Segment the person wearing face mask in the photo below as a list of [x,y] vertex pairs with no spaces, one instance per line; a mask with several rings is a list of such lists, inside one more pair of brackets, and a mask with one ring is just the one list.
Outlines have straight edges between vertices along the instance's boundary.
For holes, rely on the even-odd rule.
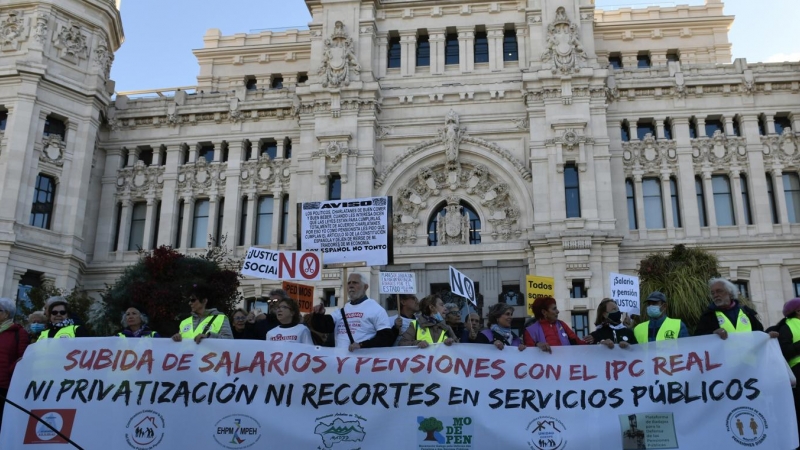
[[35,311],[28,316],[29,330],[29,334],[31,343],[35,343],[38,338],[40,333],[45,329],[47,320],[45,314],[41,311]]
[[395,344],[393,345],[399,345],[401,339],[411,323],[413,321],[417,319],[418,312],[420,311],[420,302],[414,294],[400,294],[398,297],[398,315],[389,317],[389,321],[393,325],[392,330],[393,334],[396,335]]
[[764,327],[759,320],[756,311],[740,303],[738,299],[738,290],[734,284],[724,278],[714,278],[709,281],[709,291],[712,302],[706,311],[701,315],[695,332],[695,336],[715,334],[724,340],[731,333],[736,333],[758,331],[764,331]]
[[650,320],[639,324],[634,330],[634,335],[638,343],[643,343],[689,337],[688,331],[685,325],[680,320],[667,317],[667,299],[664,293],[656,291],[649,294],[645,303],[647,307],[646,312]]
[[632,344],[636,344],[637,341],[632,330],[627,327],[623,324],[622,313],[614,300],[609,298],[604,298],[598,306],[595,325],[597,326],[596,330],[590,333],[596,343],[612,349],[616,343],[621,348],[627,348]]
[[441,298],[431,295],[424,298],[419,305],[419,315],[417,319],[411,321],[407,329],[400,338],[398,346],[416,346],[419,348],[427,348],[430,344],[439,343],[443,343],[448,346],[458,341],[457,337],[452,329],[446,322],[442,314],[446,311]]
[[[783,311],[784,318],[775,327],[778,333],[778,340],[781,351],[796,379],[800,380],[800,298],[793,298],[784,304]],[[798,425],[798,430],[800,433],[800,388],[794,387],[792,390],[796,413],[796,421]]]

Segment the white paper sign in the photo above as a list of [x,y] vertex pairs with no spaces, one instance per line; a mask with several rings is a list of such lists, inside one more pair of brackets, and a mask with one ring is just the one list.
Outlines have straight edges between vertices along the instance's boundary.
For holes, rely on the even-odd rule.
[[639,278],[635,276],[626,275],[615,273],[610,273],[609,278],[609,284],[611,287],[611,298],[615,300],[620,310],[624,313],[640,315],[640,301]]
[[415,273],[391,272],[380,272],[380,294],[416,294]]
[[450,288],[452,292],[460,296],[468,299],[473,305],[477,306],[475,293],[475,289],[473,281],[451,266],[449,267],[450,283]]
[[315,251],[324,253],[325,264],[355,262],[366,262],[367,266],[391,264],[392,238],[389,234],[390,197],[374,197],[339,201],[307,202],[302,204],[301,219],[301,248],[305,251]]
[[258,278],[274,280],[321,280],[322,263],[320,254],[316,252],[279,251],[275,250],[252,247],[248,250],[241,274]]

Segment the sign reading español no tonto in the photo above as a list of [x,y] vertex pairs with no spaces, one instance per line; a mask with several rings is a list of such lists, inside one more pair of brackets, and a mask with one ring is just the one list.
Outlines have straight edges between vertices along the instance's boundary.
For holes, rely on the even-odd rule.
[[301,248],[305,251],[322,252],[325,264],[357,262],[366,262],[367,266],[392,264],[392,238],[389,225],[389,218],[391,214],[391,197],[373,197],[338,201],[308,202],[302,204],[301,213]]

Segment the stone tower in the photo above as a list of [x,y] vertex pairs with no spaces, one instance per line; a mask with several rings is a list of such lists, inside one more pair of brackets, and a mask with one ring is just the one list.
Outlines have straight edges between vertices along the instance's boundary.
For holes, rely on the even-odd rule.
[[34,286],[46,279],[62,287],[72,288],[78,283],[92,251],[97,203],[98,187],[104,165],[95,151],[99,129],[115,87],[109,75],[115,52],[124,40],[118,0],[49,0],[33,1],[11,0],[0,4],[0,296],[15,297],[20,286]]

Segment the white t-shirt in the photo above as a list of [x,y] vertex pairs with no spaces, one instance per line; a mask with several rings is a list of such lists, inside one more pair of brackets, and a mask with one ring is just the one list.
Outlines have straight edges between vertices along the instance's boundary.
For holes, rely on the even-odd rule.
[[[357,343],[373,338],[379,330],[391,328],[392,324],[389,322],[388,315],[383,307],[373,299],[368,298],[355,306],[348,302],[343,308],[347,317],[348,324],[354,340]],[[347,348],[350,344],[350,340],[339,309],[331,314],[334,321],[335,339],[336,347],[342,347]]]
[[266,338],[267,341],[292,343],[309,344],[313,345],[312,337],[309,329],[303,324],[299,324],[289,328],[277,327],[272,329],[267,333]]
[[396,318],[399,316],[402,320],[402,325],[398,337],[395,342],[393,346],[397,346],[402,336],[408,328],[410,324],[416,318],[407,318],[397,315],[393,315],[393,316],[389,317],[389,322],[392,327],[394,327]]

